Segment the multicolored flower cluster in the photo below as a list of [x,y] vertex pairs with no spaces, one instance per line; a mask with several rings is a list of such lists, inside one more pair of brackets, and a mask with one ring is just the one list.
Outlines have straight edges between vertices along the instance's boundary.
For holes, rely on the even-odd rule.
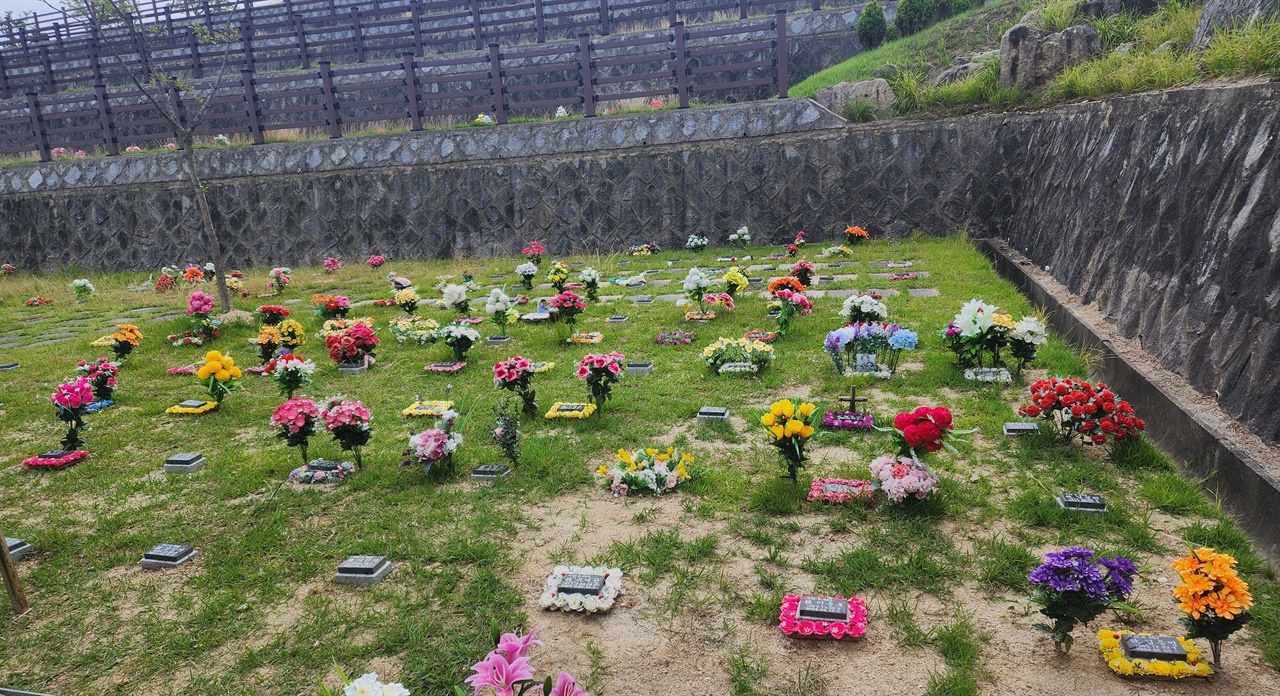
[[835,504],[845,504],[856,499],[863,502],[872,502],[876,485],[869,481],[837,478],[826,478],[816,477],[812,480],[810,490],[806,499],[811,502],[819,500]]
[[317,313],[325,320],[337,319],[345,317],[349,311],[351,306],[349,298],[340,295],[330,294],[313,294],[310,301],[311,305],[317,307]]
[[314,362],[292,353],[286,353],[268,362],[264,373],[271,376],[275,379],[280,390],[288,398],[292,398],[295,391],[307,384],[311,383],[316,366]]
[[1104,660],[1113,672],[1124,677],[1147,676],[1171,679],[1177,679],[1194,676],[1199,677],[1210,677],[1213,673],[1212,668],[1192,641],[1182,637],[1176,638],[1187,653],[1187,659],[1170,662],[1158,660],[1136,659],[1131,660],[1127,658],[1121,643],[1125,636],[1134,635],[1131,631],[1102,630],[1097,635],[1100,650]]
[[576,322],[576,316],[584,310],[586,305],[581,296],[571,291],[564,291],[559,293],[551,299],[550,306],[558,311],[561,319],[571,326]]
[[78,361],[76,371],[84,374],[91,384],[93,396],[101,401],[107,401],[111,399],[118,384],[119,368],[117,364],[109,361],[106,357],[101,357],[93,361]]
[[692,478],[687,468],[695,463],[695,458],[690,453],[683,453],[672,447],[661,450],[651,447],[640,450],[630,451],[623,449],[617,451],[613,464],[601,464],[595,473],[596,481],[617,496],[625,497],[634,492],[646,492],[660,495],[677,487],[679,483]]
[[656,335],[654,342],[660,345],[690,345],[694,338],[694,333],[689,331],[675,330],[677,331],[664,331]]
[[1032,403],[1018,407],[1019,415],[1031,418],[1041,417],[1053,424],[1065,440],[1078,436],[1098,445],[1104,444],[1108,438],[1117,441],[1140,438],[1146,422],[1136,416],[1132,406],[1126,401],[1118,399],[1105,383],[1094,384],[1075,378],[1054,378],[1038,380],[1029,387]]
[[380,340],[375,334],[374,329],[361,323],[357,323],[352,326],[341,331],[326,336],[325,341],[331,360],[340,365],[363,365],[367,367],[375,363],[375,352]]
[[439,323],[432,319],[416,317],[401,317],[390,320],[389,329],[398,342],[402,345],[411,340],[420,346],[427,345],[435,342],[438,338]]
[[563,292],[569,277],[569,265],[563,261],[556,261],[551,267],[545,279],[556,289],[557,293]]
[[646,256],[661,252],[661,247],[655,242],[651,242],[638,245],[629,246],[626,254],[633,256]]
[[746,338],[733,339],[721,337],[702,350],[703,358],[710,368],[719,372],[727,365],[737,363],[745,363],[755,366],[756,373],[775,359],[775,352],[773,348],[762,341]]
[[779,313],[776,319],[778,326],[778,333],[783,336],[788,333],[792,322],[796,316],[808,316],[812,311],[813,307],[812,303],[802,292],[798,292],[788,288],[779,288],[776,293]]

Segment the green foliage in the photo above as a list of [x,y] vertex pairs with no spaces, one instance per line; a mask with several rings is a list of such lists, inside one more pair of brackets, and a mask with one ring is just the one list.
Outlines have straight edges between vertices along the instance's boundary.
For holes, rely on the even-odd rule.
[[751,493],[748,509],[753,512],[764,513],[770,515],[787,515],[795,513],[803,506],[805,497],[809,486],[807,478],[797,483],[785,478],[777,477],[766,481],[756,487]]
[[1172,461],[1152,445],[1148,439],[1143,438],[1113,441],[1108,446],[1108,459],[1116,465],[1121,471],[1174,471],[1175,467]]
[[861,123],[869,122],[877,120],[879,113],[878,103],[872,101],[860,98],[845,102],[843,116],[850,122]]
[[894,23],[902,36],[910,36],[919,32],[934,22],[935,15],[934,0],[901,0],[897,7]]
[[887,42],[891,42],[896,41],[902,38],[902,35],[896,24],[889,24],[886,29],[885,40]]
[[1280,74],[1280,19],[1260,20],[1255,24],[1218,32],[1202,51],[1204,65],[1210,75],[1216,77],[1251,74]]
[[1113,49],[1125,43],[1135,42],[1138,37],[1139,29],[1138,25],[1139,19],[1137,14],[1130,12],[1123,12],[1107,17],[1091,17],[1087,19],[1089,25],[1099,32],[1102,43],[1103,49]]
[[925,95],[926,90],[925,77],[922,73],[912,70],[905,70],[899,72],[888,80],[895,97],[894,109],[897,114],[902,115],[910,114],[924,109],[926,104]]
[[1137,32],[1139,42],[1150,51],[1169,41],[1173,41],[1177,46],[1185,48],[1191,43],[1197,28],[1202,7],[1196,4],[1179,0],[1166,0],[1155,13],[1138,21]]
[[1204,514],[1211,510],[1210,504],[1198,487],[1195,481],[1189,480],[1176,473],[1166,472],[1151,474],[1145,477],[1139,488],[1139,495],[1161,511],[1179,515]]
[[980,583],[994,589],[1022,590],[1027,588],[1029,572],[1040,562],[1024,545],[992,539],[976,544],[978,575]]
[[1125,93],[1192,84],[1198,79],[1199,73],[1194,56],[1171,53],[1141,53],[1119,54],[1113,52],[1099,59],[1073,66],[1057,77],[1046,87],[1044,97],[1050,101],[1094,97],[1117,93]]
[[864,9],[857,22],[856,27],[857,36],[864,50],[874,49],[884,42],[887,29],[887,24],[883,9],[877,0],[872,0]]
[[1049,4],[1042,9],[1039,24],[1040,28],[1048,31],[1059,32],[1075,24],[1078,20],[1082,3],[1081,0],[1059,0]]

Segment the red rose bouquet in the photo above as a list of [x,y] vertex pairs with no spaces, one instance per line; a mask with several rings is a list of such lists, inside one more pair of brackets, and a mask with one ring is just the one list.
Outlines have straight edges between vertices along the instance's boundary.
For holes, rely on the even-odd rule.
[[1118,399],[1105,383],[1094,385],[1080,379],[1055,377],[1045,380],[1039,380],[1029,387],[1032,403],[1019,407],[1018,411],[1023,417],[1042,418],[1051,422],[1066,441],[1078,436],[1098,445],[1105,444],[1109,436],[1114,441],[1138,439],[1146,423],[1136,416],[1132,407],[1128,402]]
[[916,449],[922,449],[926,452],[935,452],[944,448],[955,450],[948,441],[955,433],[951,411],[944,407],[928,407],[922,406],[910,412],[901,412],[892,420],[900,455],[910,455],[914,460]]
[[269,326],[273,326],[280,323],[284,319],[290,316],[290,310],[280,305],[263,305],[258,308],[258,313],[262,315],[264,324]]
[[374,364],[374,353],[380,341],[376,336],[373,329],[363,324],[358,323],[351,327],[326,337],[326,347],[332,360],[340,365],[352,365],[361,364],[368,366]]
[[585,309],[585,303],[579,295],[571,291],[564,291],[556,295],[550,302],[550,306],[558,310],[560,316],[571,328],[576,321],[576,316]]

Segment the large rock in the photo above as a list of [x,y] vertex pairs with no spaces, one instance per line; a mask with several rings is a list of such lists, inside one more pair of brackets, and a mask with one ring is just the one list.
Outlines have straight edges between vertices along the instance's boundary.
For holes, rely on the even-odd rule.
[[844,82],[818,90],[813,99],[821,105],[834,113],[842,115],[846,104],[861,100],[873,103],[884,110],[893,106],[894,96],[889,84],[885,79],[878,78],[856,82]]
[[1207,44],[1217,30],[1225,26],[1250,24],[1269,16],[1280,16],[1280,0],[1209,0],[1201,13],[1193,45],[1200,46]]
[[1099,53],[1101,44],[1099,32],[1088,26],[1072,26],[1061,32],[1054,33],[1024,24],[1018,24],[1006,31],[1001,40],[1000,59],[1000,76],[1002,85],[1030,89],[1041,86],[1070,66],[1086,61]]
[[940,86],[963,80],[979,70],[983,67],[981,63],[971,62],[967,62],[947,69],[937,76],[933,81],[933,86]]
[[1155,11],[1158,6],[1157,0],[1086,0],[1081,6],[1080,10],[1083,15],[1095,17],[1108,17],[1127,12],[1142,15],[1148,14]]

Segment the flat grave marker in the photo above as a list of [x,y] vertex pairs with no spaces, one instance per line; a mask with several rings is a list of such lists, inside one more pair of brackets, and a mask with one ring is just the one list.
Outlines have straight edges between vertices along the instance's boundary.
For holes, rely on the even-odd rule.
[[193,547],[186,545],[162,543],[145,552],[140,562],[141,566],[145,569],[157,569],[177,567],[193,559],[198,553]]
[[20,367],[20,363],[12,362],[10,363],[6,363],[0,364],[0,371],[10,371],[18,369]]
[[628,320],[628,316],[624,315],[614,315],[607,318],[606,322],[609,324],[620,324],[624,323]]
[[626,365],[626,374],[631,375],[637,375],[642,376],[651,374],[653,371],[653,363],[645,361],[629,361]]
[[1035,434],[1039,432],[1039,428],[1038,423],[1030,422],[1006,422],[1003,426],[1003,434],[1008,437],[1014,437],[1027,434]]
[[31,544],[21,539],[4,537],[5,542],[13,562],[18,562],[33,549]]
[[179,453],[170,456],[165,460],[163,468],[165,473],[180,474],[189,474],[198,471],[204,467],[207,462],[204,456],[198,453]]
[[702,406],[697,414],[697,421],[715,421],[728,422],[729,409],[725,407],[709,406]]
[[1122,637],[1121,646],[1126,659],[1132,660],[1137,659],[1166,661],[1170,662],[1187,659],[1187,653],[1185,648],[1174,636],[1149,636],[1130,634]]
[[593,596],[597,596],[602,593],[606,580],[604,575],[573,573],[569,573],[562,578],[559,584],[558,590],[560,594],[573,594]]
[[392,566],[385,556],[353,555],[344,560],[339,566],[334,581],[339,584],[360,585],[369,585],[378,583],[391,572]]
[[1105,500],[1100,495],[1077,493],[1062,493],[1057,498],[1058,505],[1063,509],[1092,514],[1102,514],[1106,512]]
[[827,597],[804,595],[801,599],[796,614],[796,618],[802,620],[847,623],[849,619],[849,603],[845,600]]
[[471,476],[472,480],[484,482],[494,482],[507,477],[512,472],[509,466],[498,464],[484,464],[476,467],[473,471]]

